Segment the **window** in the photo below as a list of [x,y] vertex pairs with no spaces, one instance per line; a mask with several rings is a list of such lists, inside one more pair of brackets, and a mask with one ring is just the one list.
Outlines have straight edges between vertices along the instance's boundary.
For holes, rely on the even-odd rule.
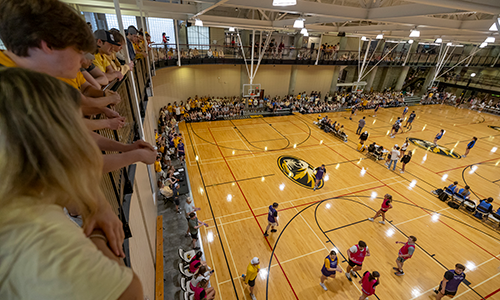
[[[125,31],[129,26],[134,26],[139,29],[137,26],[137,20],[135,16],[122,15],[122,20]],[[112,28],[120,29],[119,28],[118,21],[116,15],[112,14],[105,14],[106,18],[107,26],[108,30]]]
[[94,13],[88,12],[84,12],[85,21],[90,23],[92,27],[92,31],[94,32],[94,31],[98,30],[98,28]]
[[176,44],[174,23],[173,19],[157,18],[148,18],[149,26],[149,33],[151,37],[151,41],[157,44],[162,44],[162,33],[166,33],[166,35],[169,39],[168,44]]
[[192,27],[187,27],[187,33],[189,48],[195,48],[195,47],[200,50],[208,50],[210,46],[209,27],[195,26],[190,26]]

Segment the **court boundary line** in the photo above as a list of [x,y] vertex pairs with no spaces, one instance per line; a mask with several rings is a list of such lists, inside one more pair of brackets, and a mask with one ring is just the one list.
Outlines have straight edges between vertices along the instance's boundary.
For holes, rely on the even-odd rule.
[[[246,197],[241,187],[237,181],[236,183],[240,191],[256,222],[258,226],[262,233],[264,233]],[[284,270],[279,261],[277,257],[275,257],[279,265],[281,270],[290,286],[294,295],[297,300],[299,299]],[[209,131],[214,141],[218,148],[220,153],[224,159],[229,170],[234,179],[236,180],[236,178],[225,158],[225,157],[217,144],[217,142],[214,137],[210,130],[210,128],[208,128]],[[268,245],[272,250],[272,248],[267,238],[265,239],[268,244]]]

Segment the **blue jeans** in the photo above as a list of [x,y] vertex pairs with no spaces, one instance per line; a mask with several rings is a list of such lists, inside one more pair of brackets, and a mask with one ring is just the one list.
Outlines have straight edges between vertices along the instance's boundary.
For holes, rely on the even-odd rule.
[[397,162],[397,160],[390,160],[388,168],[390,169],[390,168],[392,164],[393,163],[394,163],[393,170],[395,170]]

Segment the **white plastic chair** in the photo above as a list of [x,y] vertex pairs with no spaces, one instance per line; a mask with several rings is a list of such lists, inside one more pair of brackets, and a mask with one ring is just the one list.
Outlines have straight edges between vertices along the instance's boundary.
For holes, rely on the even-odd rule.
[[196,254],[195,250],[184,251],[183,249],[179,248],[178,250],[178,254],[181,259],[186,263],[189,263],[192,257]]
[[183,263],[179,263],[179,270],[182,275],[188,278],[190,278],[194,276],[194,274],[190,273],[188,269],[187,271],[184,267]]

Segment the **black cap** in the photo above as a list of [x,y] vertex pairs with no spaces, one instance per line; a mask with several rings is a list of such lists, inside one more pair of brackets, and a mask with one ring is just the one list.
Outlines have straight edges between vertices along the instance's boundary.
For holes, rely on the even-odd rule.
[[112,34],[108,31],[101,29],[94,31],[94,36],[95,38],[103,41],[103,42],[107,42],[113,45],[119,46],[120,44],[114,40],[114,38]]

